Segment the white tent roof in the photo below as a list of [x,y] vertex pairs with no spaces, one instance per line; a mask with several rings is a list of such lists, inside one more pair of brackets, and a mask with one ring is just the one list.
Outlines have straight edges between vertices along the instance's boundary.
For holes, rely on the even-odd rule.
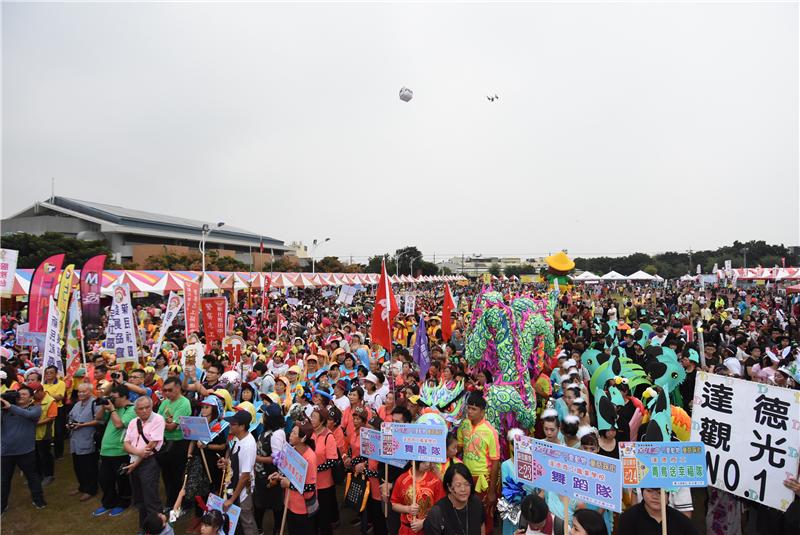
[[598,280],[601,277],[599,277],[593,273],[588,271],[585,271],[579,275],[572,278],[573,280],[578,281]]
[[599,278],[602,280],[624,280],[627,278],[615,271],[611,271],[608,273]]
[[657,274],[654,276],[655,280],[662,281],[664,280],[664,278]]
[[639,281],[650,281],[655,280],[655,277],[641,270],[640,270],[626,277],[630,280]]

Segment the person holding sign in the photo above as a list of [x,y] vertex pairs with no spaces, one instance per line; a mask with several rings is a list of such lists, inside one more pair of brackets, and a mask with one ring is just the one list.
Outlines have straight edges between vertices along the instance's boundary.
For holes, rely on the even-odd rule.
[[422,531],[424,519],[433,505],[446,495],[441,481],[434,472],[430,462],[415,462],[411,469],[401,475],[395,483],[392,490],[391,501],[392,510],[400,514],[400,524],[399,535],[413,535]]
[[484,516],[486,524],[485,528],[487,533],[491,533],[493,526],[493,510],[496,503],[499,471],[500,467],[499,442],[498,433],[485,418],[486,401],[480,392],[472,392],[467,399],[467,414],[468,418],[463,421],[457,432],[459,445],[463,453],[463,462],[475,479],[475,491],[484,504]]
[[285,490],[286,494],[287,511],[285,512],[289,535],[310,535],[316,532],[316,515],[310,514],[307,505],[316,504],[316,496],[317,466],[312,424],[305,422],[294,427],[289,438],[289,444],[307,461],[307,467],[304,488],[298,490],[291,486],[288,478],[279,473],[272,474],[268,480],[273,484],[278,481],[280,485]]
[[[666,505],[662,508],[661,499],[662,494],[660,488],[642,488],[643,502],[633,506],[622,514],[619,521],[619,535],[662,535],[662,524],[666,522],[668,535],[697,535],[698,531],[686,516],[670,506]],[[662,516],[662,511],[666,511],[666,517]]]

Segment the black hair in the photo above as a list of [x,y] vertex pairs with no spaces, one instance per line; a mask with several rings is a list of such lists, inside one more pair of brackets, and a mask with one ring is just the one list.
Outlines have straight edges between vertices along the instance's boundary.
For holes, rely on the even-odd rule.
[[455,432],[449,432],[446,438],[446,446],[450,446],[453,442],[457,442],[458,440],[457,433]]
[[364,400],[364,391],[362,387],[358,386],[356,386],[349,391],[352,393],[356,393],[360,400]]
[[164,527],[164,520],[159,516],[159,512],[152,511],[147,515],[142,523],[142,531],[146,534],[151,535],[158,535],[163,531]]
[[565,420],[561,425],[561,430],[564,435],[572,436],[576,436],[579,428],[579,422],[573,422]]
[[578,509],[573,516],[574,520],[578,521],[588,535],[607,535],[607,529],[602,515],[595,510],[587,509]]
[[471,494],[474,493],[474,484],[472,475],[468,468],[462,463],[451,463],[443,477],[443,485],[446,492],[450,492],[450,488],[452,484],[455,475],[457,474],[463,477],[470,485]]
[[385,377],[384,373],[380,371],[376,371],[374,374],[375,376],[381,384],[384,383],[386,378]]
[[547,504],[543,498],[536,494],[530,494],[524,497],[520,506],[520,512],[524,520],[529,524],[537,524],[545,521],[549,512]]
[[477,407],[482,410],[486,410],[486,401],[481,392],[474,391],[469,394],[467,401],[467,406],[473,406]]
[[333,420],[335,426],[340,426],[342,418],[342,413],[340,409],[334,405],[329,405],[327,408],[329,415],[329,420]]
[[178,386],[179,388],[183,386],[182,385],[181,380],[177,377],[172,376],[174,377],[169,377],[163,382],[164,386],[168,385],[169,384],[174,384]]
[[53,365],[48,365],[50,366],[45,367],[44,371],[46,372],[46,371],[51,369],[57,372],[58,372],[58,370],[57,366]]
[[410,423],[412,419],[411,412],[405,407],[401,406],[397,406],[392,410],[392,414],[401,414],[403,418],[403,423]]
[[114,384],[111,389],[111,393],[117,393],[120,398],[129,399],[129,390],[127,386],[123,384]]
[[218,510],[213,509],[208,511],[202,516],[201,523],[205,524],[222,531],[226,535],[229,525],[228,515]]
[[34,394],[34,393],[33,389],[26,384],[21,384],[17,390],[17,391],[24,390],[28,391],[29,394],[32,398]]
[[212,360],[211,363],[208,368],[213,368],[217,371],[220,376],[224,373],[224,366],[219,362],[215,360]]

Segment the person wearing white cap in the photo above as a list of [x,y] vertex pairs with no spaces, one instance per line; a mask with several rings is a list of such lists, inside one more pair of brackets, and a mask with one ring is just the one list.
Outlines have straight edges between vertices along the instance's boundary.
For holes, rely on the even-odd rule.
[[383,403],[383,399],[378,391],[377,386],[379,382],[378,378],[374,373],[370,372],[366,375],[364,382],[365,391],[364,394],[364,403],[373,410],[377,410]]

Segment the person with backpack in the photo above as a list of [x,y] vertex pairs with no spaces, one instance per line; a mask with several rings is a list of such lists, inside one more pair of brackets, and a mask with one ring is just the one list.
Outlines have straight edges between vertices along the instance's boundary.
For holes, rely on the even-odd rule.
[[265,404],[264,421],[264,429],[257,442],[256,462],[254,467],[255,477],[255,485],[253,499],[255,520],[259,532],[263,534],[263,518],[269,508],[273,513],[273,535],[277,535],[279,531],[283,512],[283,501],[279,486],[268,486],[268,479],[272,474],[277,472],[274,462],[274,454],[282,451],[286,443],[285,422],[279,403]]

